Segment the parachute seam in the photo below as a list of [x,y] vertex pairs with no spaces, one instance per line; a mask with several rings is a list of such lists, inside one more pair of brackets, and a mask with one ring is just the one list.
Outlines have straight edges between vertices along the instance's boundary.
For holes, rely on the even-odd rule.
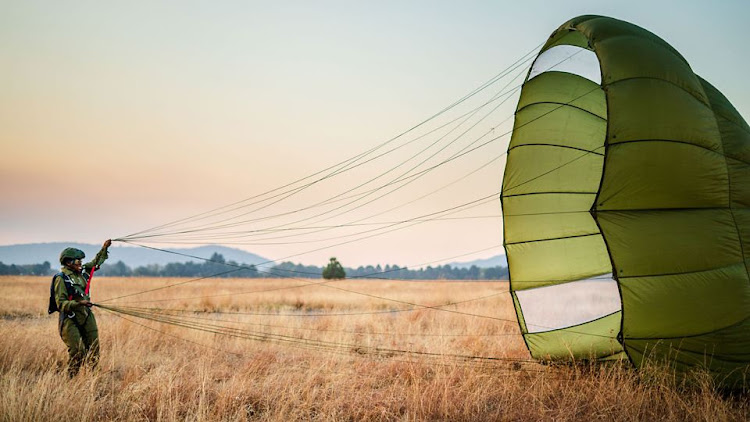
[[647,142],[658,142],[673,143],[682,144],[699,148],[715,153],[723,157],[727,158],[746,164],[750,165],[750,162],[745,161],[741,159],[735,157],[729,156],[724,153],[701,145],[683,141],[676,140],[662,139],[637,139],[635,140],[630,140],[618,142],[610,145],[614,146],[621,145],[632,143]]
[[725,266],[698,270],[685,272],[673,273],[648,274],[640,275],[631,275],[619,277],[628,279],[631,278],[640,278],[670,276],[674,276],[694,274],[702,273],[712,271],[728,268],[734,265],[741,264],[743,262],[735,262]]
[[644,80],[642,79],[650,80],[659,81],[673,86],[683,91],[695,99],[705,107],[709,109],[713,114],[713,111],[708,103],[708,99],[704,100],[698,97],[695,93],[676,83],[672,81],[658,77],[650,76],[634,76],[621,79],[607,83],[606,86],[610,86],[618,84],[622,82],[626,82],[634,80]]
[[508,148],[508,153],[512,150],[520,147],[531,146],[543,146],[556,147],[576,150],[593,154],[598,155],[603,157],[604,155],[603,153],[599,153],[594,150],[587,150],[587,149],[570,146],[554,144],[542,143],[527,143],[525,144],[521,144],[513,146]]
[[[566,330],[572,328],[579,327],[583,325],[597,321],[611,316],[621,311],[622,310],[617,310],[594,319],[566,327],[549,330],[530,333],[528,334],[540,334]],[[592,334],[585,334],[588,335],[609,338],[614,338],[616,337],[602,335]],[[580,279],[575,281],[581,281]]]
[[[520,283],[529,284],[536,284],[547,283],[550,285],[560,285],[579,281],[590,280],[586,278],[577,278],[579,279],[567,280],[535,280],[523,281]],[[548,286],[540,286],[527,289],[521,289],[520,291],[530,290],[542,288]],[[596,279],[597,281],[602,280],[608,280],[606,279]],[[612,274],[610,273],[604,273],[607,274]]]
[[[563,103],[552,101],[542,101],[528,104],[522,107],[516,111],[516,115],[527,108],[535,105],[546,104],[550,104],[562,106],[565,106],[582,111],[595,117],[602,120],[606,121],[606,118],[580,107],[573,105],[570,103]],[[576,98],[577,99],[582,98],[583,96]]]
[[543,239],[531,240],[506,243],[509,245],[513,245],[531,243],[558,240],[570,239],[586,237],[601,235],[598,231],[597,233],[590,233],[586,234],[569,236]]
[[721,331],[735,327],[740,325],[749,320],[750,320],[750,316],[743,318],[736,322],[720,328],[709,331],[704,332],[697,334],[683,336],[661,337],[625,337],[632,340],[651,340],[655,339],[668,340],[680,339],[689,338],[693,338],[717,333]]
[[[709,108],[713,115],[722,148],[722,154],[724,157],[727,181],[728,204],[728,208],[733,221],[738,241],[740,248],[741,258],[744,265],[748,282],[750,282],[750,268],[746,259],[744,243],[742,233],[739,228],[732,204],[732,179],[727,158],[731,158],[741,162],[745,162],[733,157],[728,157],[724,152],[724,137],[721,131],[717,115],[712,106],[709,99]],[[723,116],[722,116],[726,120],[730,120]]]
[[750,128],[749,128],[734,120],[734,118],[720,112],[714,111],[714,114],[719,116],[736,126],[744,132],[750,134]]
[[674,207],[676,208],[650,208],[628,209],[612,209],[598,210],[597,212],[601,213],[614,212],[629,212],[652,211],[688,211],[693,210],[697,211],[704,210],[722,210],[729,209],[729,207],[678,207],[680,208]]
[[[602,41],[606,41],[623,37],[635,37],[651,43],[658,47],[664,48],[677,57],[682,62],[689,67],[689,64],[685,58],[672,46],[666,41],[657,35],[641,27],[637,27],[640,32],[624,32],[618,35],[612,36]],[[609,20],[621,23],[629,24],[628,22],[604,16],[596,16],[591,19],[577,23],[577,25],[593,20]]]
[[[505,195],[504,197],[508,198],[509,197],[526,196],[544,194],[595,194],[598,192],[591,192],[559,191],[549,191],[547,192],[533,192],[517,194]],[[535,214],[518,214],[515,216],[530,215],[537,215]],[[577,212],[588,212],[586,211],[574,211]]]

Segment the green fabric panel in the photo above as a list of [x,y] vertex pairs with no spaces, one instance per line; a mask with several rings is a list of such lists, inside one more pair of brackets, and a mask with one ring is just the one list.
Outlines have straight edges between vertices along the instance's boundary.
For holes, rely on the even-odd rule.
[[734,324],[750,315],[750,279],[748,279],[744,263],[740,262],[729,266],[706,271],[647,277],[619,278],[623,301],[624,338],[658,338],[688,336],[697,333],[712,332]]
[[570,21],[572,26],[584,34],[590,41],[593,46],[595,51],[599,49],[599,43],[604,42],[610,39],[623,36],[636,36],[640,38],[646,39],[653,43],[658,45],[680,58],[683,62],[688,63],[680,53],[665,41],[651,32],[633,24],[608,17],[596,16],[587,16],[582,19],[576,18]]
[[509,244],[536,240],[576,236],[592,233],[600,233],[595,221],[591,216],[589,210],[595,197],[595,193],[585,194],[559,194],[545,194],[503,197],[503,212],[507,223],[505,227],[505,242]]
[[650,141],[610,145],[607,152],[604,177],[597,204],[597,210],[692,208],[725,207],[729,203],[728,180],[725,158],[721,154],[688,144],[672,142]]
[[710,108],[682,89],[670,83],[653,79],[628,79],[608,86],[607,91],[610,112],[609,123],[609,143],[649,140],[673,140],[698,145],[716,151],[721,150],[721,140],[714,115]]
[[547,360],[574,359],[589,359],[604,358],[619,354],[623,350],[616,338],[620,328],[620,311],[608,316],[586,323],[563,329],[537,333],[524,334],[524,337],[534,358]]
[[722,139],[723,147],[727,156],[743,162],[750,166],[750,127],[725,96],[705,80],[700,79],[708,97],[717,120]]
[[576,108],[561,106],[557,104],[535,104],[526,107],[522,110],[516,113],[515,128],[509,147],[512,149],[522,145],[537,144],[563,145],[588,151],[592,151],[600,155],[604,155],[603,141],[606,134],[606,122],[596,116]]
[[710,100],[721,136],[724,153],[726,157],[728,170],[730,177],[730,194],[733,207],[750,208],[750,127],[726,98],[709,83],[701,79],[703,85]]
[[[573,213],[590,215],[590,209],[597,191],[583,192],[574,193],[568,192],[553,192],[517,195],[515,196],[510,194],[503,196],[503,209],[505,218],[513,218],[513,224],[523,223],[524,219],[549,216],[556,213],[564,216]],[[544,213],[541,215],[534,215],[534,213]],[[554,219],[560,216],[553,215]]]
[[[750,209],[746,208],[733,209],[733,215],[737,225],[738,231],[740,235],[743,247],[744,257],[746,260],[750,260]],[[748,268],[750,268],[749,264]]]
[[548,71],[540,74],[530,80],[525,84],[519,99],[517,110],[520,110],[532,104],[550,102],[560,104],[569,104],[598,116],[605,121],[607,116],[605,96],[599,85],[578,75],[556,71]]
[[515,291],[563,283],[569,281],[579,280],[598,275],[605,274],[611,271],[610,261],[601,235],[589,236],[546,241],[506,245],[507,255],[513,290]]
[[738,209],[746,209],[750,208],[750,167],[748,164],[728,158],[727,160],[727,164],[730,180],[730,195],[733,208]]
[[542,145],[517,147],[508,153],[503,186],[503,196],[543,192],[596,192],[600,181],[591,176],[601,174],[603,162],[603,157],[598,155],[578,150]]
[[725,153],[729,158],[742,162],[746,165],[750,165],[750,130],[721,115],[716,114],[717,123],[718,123],[724,147]]
[[[732,214],[729,209],[694,209],[689,210],[623,211],[598,212],[597,218],[602,231],[606,238],[619,277],[648,276],[704,271],[725,267],[743,261],[738,244],[738,236]],[[670,296],[666,291],[661,300],[670,300]]]
[[708,104],[708,100],[698,79],[684,59],[671,50],[661,45],[639,35],[629,35],[610,38],[597,42],[596,51],[602,65],[606,72],[603,76],[603,85],[609,85],[618,81],[634,78],[651,78],[669,82],[688,92],[704,104]]
[[590,49],[588,40],[586,36],[577,31],[568,29],[562,29],[552,34],[541,50],[540,53],[558,45],[571,45],[583,48]]
[[637,366],[643,365],[646,360],[664,361],[673,366],[679,371],[684,372],[696,367],[709,369],[721,384],[731,386],[738,383],[747,385],[747,381],[743,378],[750,362],[750,336],[746,333],[750,332],[750,318],[716,332],[689,337],[653,340],[654,339],[629,339],[626,343],[626,351]]
[[729,186],[730,204],[740,240],[740,249],[743,253],[746,276],[750,279],[750,127],[725,96],[705,80],[699,78],[707,94],[714,112],[721,137],[726,160],[729,179]]

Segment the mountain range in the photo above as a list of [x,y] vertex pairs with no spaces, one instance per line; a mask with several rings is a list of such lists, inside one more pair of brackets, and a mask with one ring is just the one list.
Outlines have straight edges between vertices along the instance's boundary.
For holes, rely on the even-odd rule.
[[[0,246],[0,262],[7,264],[25,265],[42,263],[49,260],[53,268],[57,266],[60,252],[67,247],[73,247],[83,250],[88,258],[93,258],[102,245],[68,242],[57,242],[53,243],[37,243]],[[156,264],[163,265],[174,262],[197,262],[201,260],[151,249],[129,246],[110,246],[108,263],[122,261],[131,268]],[[234,261],[241,264],[259,264],[269,261],[265,257],[236,248],[212,245],[189,248],[173,248],[169,250],[182,254],[200,257],[209,258],[215,253],[219,253],[228,261]],[[447,264],[452,267],[468,268],[474,265],[481,268],[488,268],[498,266],[508,267],[505,255],[498,255],[490,258],[464,262],[454,262]],[[373,261],[372,265],[379,264]]]

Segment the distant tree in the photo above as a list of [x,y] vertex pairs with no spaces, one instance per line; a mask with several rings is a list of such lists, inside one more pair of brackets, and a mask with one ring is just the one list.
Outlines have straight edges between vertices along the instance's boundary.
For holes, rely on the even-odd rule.
[[108,276],[123,277],[127,277],[132,276],[132,271],[124,262],[120,260],[113,264],[105,264],[101,266],[101,270],[96,273],[98,275]]
[[215,263],[222,264],[226,263],[226,262],[225,258],[221,254],[214,252],[210,259],[210,261]]
[[483,279],[495,280],[507,278],[508,274],[507,267],[497,266],[495,267],[487,268],[484,270]]
[[324,279],[346,279],[346,273],[343,267],[340,262],[338,262],[336,258],[332,257],[322,273]]

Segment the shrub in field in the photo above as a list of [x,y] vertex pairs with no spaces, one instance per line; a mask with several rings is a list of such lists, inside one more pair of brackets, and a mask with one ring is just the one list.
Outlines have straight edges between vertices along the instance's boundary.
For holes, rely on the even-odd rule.
[[346,274],[344,269],[340,262],[334,257],[331,257],[329,262],[325,268],[322,273],[323,279],[342,279],[346,278]]

